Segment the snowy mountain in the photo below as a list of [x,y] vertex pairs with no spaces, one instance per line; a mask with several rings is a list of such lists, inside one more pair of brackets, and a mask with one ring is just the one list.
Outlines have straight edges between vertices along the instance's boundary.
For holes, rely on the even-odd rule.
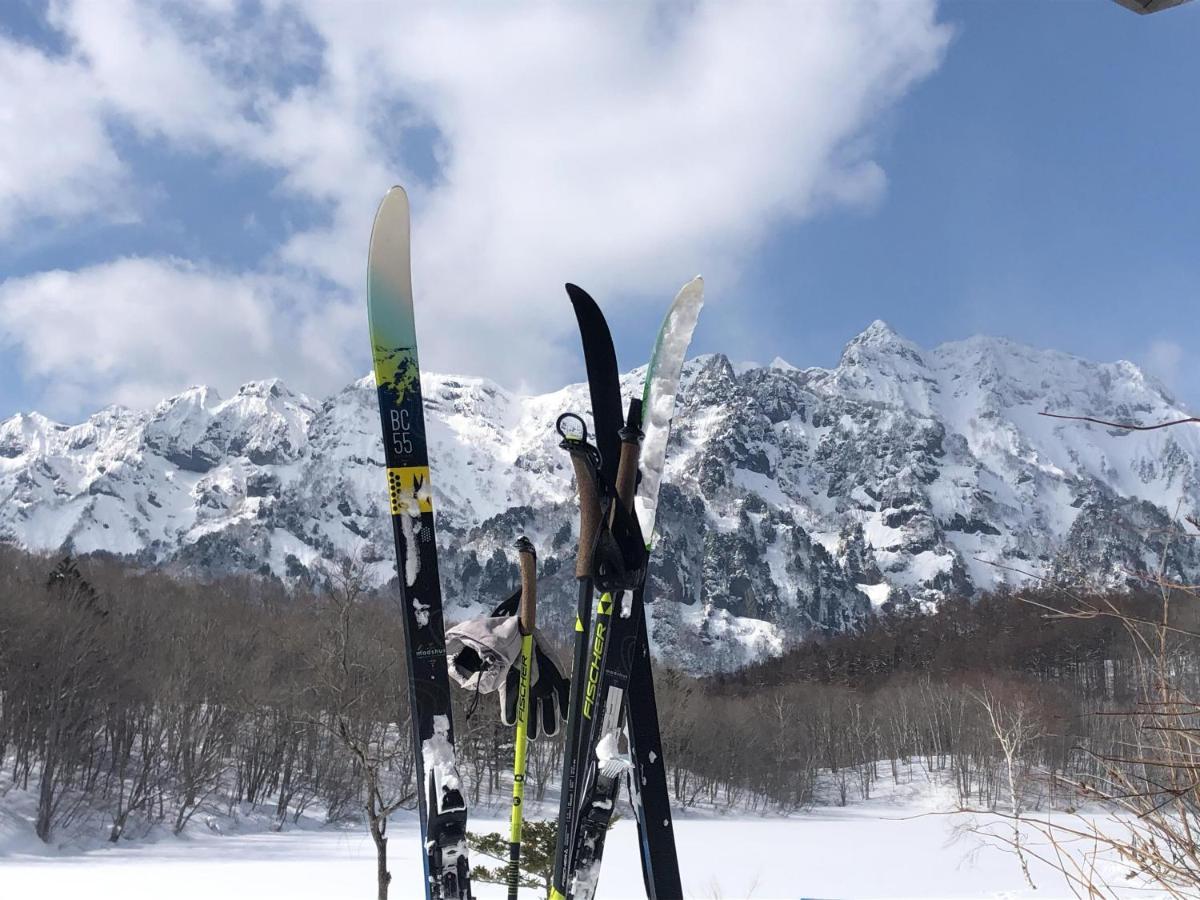
[[[1178,515],[1200,512],[1200,434],[1190,427],[1135,433],[1037,416],[1045,409],[1123,420],[1157,421],[1186,414],[1176,400],[1129,362],[1102,364],[981,336],[924,351],[878,320],[850,342],[835,369],[799,369],[779,359],[765,367],[734,367],[720,354],[689,361],[660,506],[651,627],[661,658],[698,671],[738,666],[812,631],[843,629],[883,603],[926,603],[1043,577],[1119,587],[1137,570],[1159,568],[1185,580],[1200,575],[1200,556],[1189,544],[1168,545],[1160,530]],[[319,404],[276,381],[248,383],[226,401],[209,388],[195,387],[145,412],[111,407],[72,427],[30,413],[0,422],[0,539],[41,550],[105,551],[197,573],[245,571],[301,580],[348,556],[360,557],[377,584],[393,577],[393,551],[382,481],[379,425],[373,382],[369,376]],[[539,396],[519,396],[483,379],[430,375],[425,382],[444,582],[452,619],[503,595],[515,578],[514,538],[526,532],[539,546],[547,627],[566,627],[574,599],[572,471],[552,426],[559,412],[588,408],[583,384]],[[640,383],[641,371],[625,376],[627,395]]]

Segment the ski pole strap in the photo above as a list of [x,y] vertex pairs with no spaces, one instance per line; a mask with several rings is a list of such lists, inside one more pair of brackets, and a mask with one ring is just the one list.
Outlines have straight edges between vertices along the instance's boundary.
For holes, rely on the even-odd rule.
[[580,505],[580,527],[575,574],[578,579],[591,577],[594,548],[602,517],[597,474],[597,450],[587,443],[587,429],[582,419],[574,413],[565,413],[559,417],[556,427],[562,439],[560,446],[570,454]]
[[643,433],[640,428],[642,416],[642,401],[636,398],[631,401],[625,426],[620,432],[621,445],[615,487],[618,500],[627,513],[632,512],[636,487],[640,449],[640,443]]
[[516,543],[519,554],[519,562],[521,586],[521,594],[518,612],[520,631],[523,636],[532,635],[536,626],[536,551],[531,541],[523,535]]
[[642,403],[636,399],[631,402],[626,424],[618,433],[620,440],[616,484],[605,484],[601,471],[599,488],[603,498],[609,501],[602,513],[604,517],[591,560],[593,582],[601,592],[615,593],[635,588],[644,578],[647,556],[645,545],[633,507],[639,473]]
[[634,499],[639,475],[640,443],[643,434],[639,427],[641,419],[641,401],[634,398],[631,402],[625,426],[619,432],[620,444],[616,483],[610,486],[601,485],[615,501],[610,503],[605,523],[598,540],[593,562],[594,579],[601,592],[616,592],[634,587],[641,579],[645,566],[646,553],[633,509]]

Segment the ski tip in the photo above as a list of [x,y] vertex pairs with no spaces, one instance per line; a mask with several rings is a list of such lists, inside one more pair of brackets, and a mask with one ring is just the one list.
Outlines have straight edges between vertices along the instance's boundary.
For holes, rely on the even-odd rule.
[[594,299],[584,290],[578,286],[572,283],[565,283],[566,292],[573,303],[584,302],[595,304]]
[[375,227],[382,222],[409,218],[409,201],[407,193],[403,187],[397,185],[392,187],[386,192],[377,209],[375,220]]
[[592,322],[598,320],[603,323],[603,315],[596,300],[586,291],[574,284],[568,282],[565,286],[572,305],[575,309],[577,317],[581,316]]

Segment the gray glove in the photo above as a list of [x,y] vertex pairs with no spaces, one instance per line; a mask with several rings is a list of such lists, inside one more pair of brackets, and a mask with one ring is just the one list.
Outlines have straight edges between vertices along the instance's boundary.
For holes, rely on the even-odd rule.
[[[529,695],[530,713],[528,726],[530,739],[537,739],[540,731],[548,736],[556,734],[568,704],[568,681],[551,653],[543,644],[540,633],[535,628],[530,689]],[[509,669],[506,679],[500,688],[501,700],[501,718],[505,725],[516,725],[521,667],[519,663]]]
[[[466,621],[446,631],[446,642],[449,674],[461,687],[481,694],[500,690],[501,721],[510,727],[516,724],[520,674],[521,635],[516,612],[520,597],[520,589],[497,606],[490,616]],[[529,704],[530,710],[529,735],[534,740],[540,732],[549,735],[556,734],[568,701],[568,682],[552,652],[548,650],[539,632],[535,628]]]
[[476,618],[456,625],[446,632],[446,650],[450,676],[463,688],[481,693],[490,693],[500,688],[515,662],[520,659],[521,637],[518,618],[514,615]]

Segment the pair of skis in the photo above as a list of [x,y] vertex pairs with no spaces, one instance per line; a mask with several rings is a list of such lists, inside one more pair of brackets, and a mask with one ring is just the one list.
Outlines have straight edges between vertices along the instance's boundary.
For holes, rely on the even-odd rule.
[[581,418],[567,414],[557,424],[574,470],[581,512],[576,574],[579,585],[575,656],[551,900],[590,900],[595,895],[605,839],[622,783],[628,777],[637,820],[646,893],[653,900],[682,898],[652,678],[644,605],[647,568],[668,437],[685,354],[702,304],[702,281],[697,277],[678,293],[660,330],[647,372],[642,398],[633,399],[624,418],[618,368],[610,331],[595,301],[577,286],[566,286],[580,327],[589,384],[595,443],[590,445]]
[[[571,452],[581,504],[581,535],[577,566],[579,610],[552,897],[588,900],[594,896],[606,832],[623,778],[628,773],[637,816],[647,896],[656,900],[682,897],[653,688],[644,608],[646,568],[670,422],[684,357],[702,300],[702,283],[694,278],[676,298],[658,336],[641,400],[634,400],[623,425],[618,368],[609,330],[595,302],[582,289],[567,286],[581,330],[590,389],[596,445],[588,445],[586,429],[564,436],[564,446]],[[471,900],[466,835],[467,809],[456,765],[443,614],[411,286],[408,197],[395,186],[380,204],[372,231],[368,265],[369,318],[403,614],[426,900]],[[519,842],[519,823],[514,816],[513,841]]]

